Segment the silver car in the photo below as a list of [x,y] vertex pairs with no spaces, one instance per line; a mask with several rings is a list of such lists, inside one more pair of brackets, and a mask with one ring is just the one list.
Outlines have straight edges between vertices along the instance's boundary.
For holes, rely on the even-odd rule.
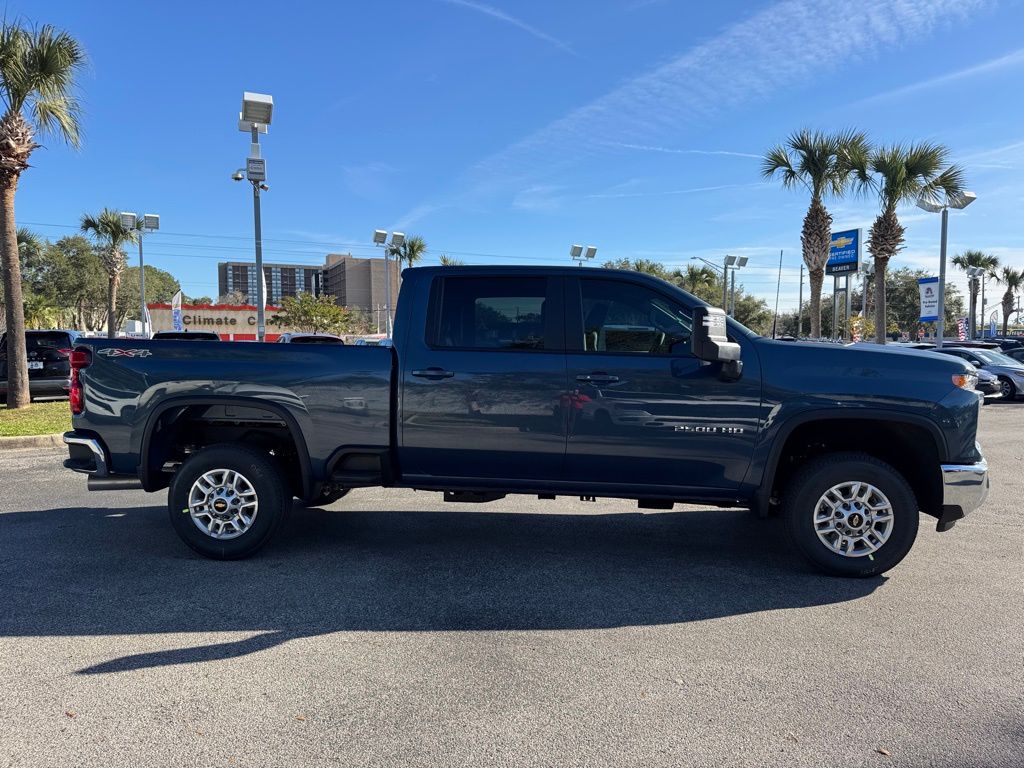
[[1024,363],[1014,359],[999,351],[991,349],[944,347],[933,351],[960,357],[981,370],[985,370],[998,377],[1000,384],[1000,391],[1003,398],[1011,400],[1024,394]]

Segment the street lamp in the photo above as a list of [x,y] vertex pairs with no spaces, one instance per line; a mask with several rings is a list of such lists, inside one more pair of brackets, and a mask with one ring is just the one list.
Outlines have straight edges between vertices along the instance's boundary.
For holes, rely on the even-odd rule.
[[744,256],[736,258],[731,275],[731,293],[729,314],[735,317],[735,287],[736,271],[746,266],[748,262],[748,257]]
[[141,215],[131,212],[120,212],[121,225],[127,229],[136,230],[138,234],[140,301],[140,318],[144,333],[149,333],[147,318],[145,291],[145,278],[143,252],[143,234],[159,230],[160,218],[158,214],[145,214]]
[[246,161],[246,169],[239,169],[232,174],[232,180],[241,181],[244,177],[251,183],[253,190],[254,233],[257,303],[257,340],[263,342],[265,335],[265,310],[266,300],[263,270],[261,224],[260,191],[267,191],[265,161],[261,156],[259,141],[259,133],[266,134],[272,119],[273,107],[273,99],[271,95],[248,92],[244,92],[238,123],[238,131],[251,133],[250,153]]
[[917,199],[917,206],[923,210],[933,213],[941,213],[940,264],[938,307],[936,342],[936,348],[942,348],[944,338],[945,288],[948,215],[948,208],[964,209],[976,199],[974,192],[964,191],[956,194],[947,195],[943,202],[934,194],[927,195],[923,194]]
[[585,261],[592,260],[595,258],[598,249],[594,246],[583,246],[576,244],[571,245],[569,253],[571,258],[575,261],[582,267]]
[[392,325],[391,302],[392,304],[390,273],[390,254],[392,250],[400,248],[406,239],[404,233],[398,232],[391,233],[391,240],[388,244],[388,234],[387,230],[375,229],[373,235],[373,244],[384,249],[385,302],[386,316],[385,328],[388,338],[392,337]]

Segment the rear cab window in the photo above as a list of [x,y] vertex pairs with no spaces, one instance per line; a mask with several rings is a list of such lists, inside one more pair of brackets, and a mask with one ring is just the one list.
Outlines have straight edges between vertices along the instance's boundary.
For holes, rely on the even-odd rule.
[[427,341],[433,348],[510,351],[525,350],[551,350],[560,348],[560,317],[556,318],[552,283],[561,284],[546,277],[489,276],[485,277],[437,277],[432,294],[432,325],[427,332]]

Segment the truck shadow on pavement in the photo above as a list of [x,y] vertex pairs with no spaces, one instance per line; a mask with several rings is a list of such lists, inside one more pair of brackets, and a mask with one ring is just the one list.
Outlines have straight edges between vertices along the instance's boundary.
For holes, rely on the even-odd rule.
[[819,576],[790,551],[779,520],[758,520],[747,511],[702,511],[576,515],[478,511],[412,512],[296,509],[274,541],[249,561],[215,562],[192,554],[169,529],[164,506],[113,509],[60,509],[0,514],[0,636],[55,636],[238,632],[256,633],[240,640],[120,657],[79,670],[79,674],[97,674],[227,659],[268,649],[290,640],[338,632],[536,630],[575,630],[691,622],[756,612],[809,607],[858,599],[875,591],[886,579],[852,580]]

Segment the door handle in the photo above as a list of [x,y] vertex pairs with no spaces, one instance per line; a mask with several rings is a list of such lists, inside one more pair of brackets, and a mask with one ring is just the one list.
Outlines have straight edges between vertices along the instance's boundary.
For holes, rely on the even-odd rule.
[[581,382],[598,383],[614,383],[619,381],[619,377],[614,375],[610,375],[602,373],[595,373],[591,374],[583,374],[576,376],[576,380]]
[[436,367],[430,367],[430,368],[419,370],[415,370],[411,372],[413,376],[433,380],[439,380],[454,377],[454,372],[449,371]]

